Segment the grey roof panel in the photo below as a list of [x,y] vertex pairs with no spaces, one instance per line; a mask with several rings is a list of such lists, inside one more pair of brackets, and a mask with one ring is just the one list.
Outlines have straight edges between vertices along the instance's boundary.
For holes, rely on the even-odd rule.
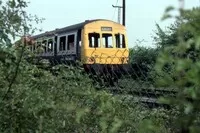
[[[50,38],[50,36],[54,36],[56,34],[60,34],[64,32],[70,32],[70,31],[82,29],[86,24],[96,21],[104,20],[106,19],[97,19],[93,20],[87,20],[84,22],[83,22],[69,26],[63,28],[57,29],[50,31],[37,35],[33,36],[34,39],[36,39],[49,36]],[[106,21],[108,21],[107,19]]]

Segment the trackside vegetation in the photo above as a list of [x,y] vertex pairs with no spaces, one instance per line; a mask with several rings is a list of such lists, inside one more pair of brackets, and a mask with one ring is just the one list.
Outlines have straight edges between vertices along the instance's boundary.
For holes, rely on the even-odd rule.
[[[83,69],[81,65],[73,66],[61,64],[53,66],[42,60],[36,60],[34,56],[26,46],[29,42],[23,39],[17,42],[17,45],[13,45],[12,41],[22,36],[33,33],[38,29],[31,25],[31,23],[39,23],[43,20],[26,12],[28,6],[28,2],[21,0],[12,0],[0,1],[0,98],[0,132],[5,133],[52,133],[75,132],[79,133],[86,132],[115,133],[121,132],[140,133],[198,133],[200,129],[200,121],[199,117],[200,105],[199,106],[200,92],[199,87],[200,64],[199,60],[200,56],[199,52],[200,48],[200,25],[199,21],[200,15],[200,8],[195,8],[188,10],[178,9],[180,15],[174,17],[177,21],[164,31],[157,24],[157,29],[154,38],[154,43],[158,46],[154,48],[137,47],[130,50],[130,64],[134,71],[127,76],[125,76],[117,83],[123,87],[125,93],[128,89],[148,88],[149,86],[156,88],[176,88],[177,94],[174,98],[161,97],[159,101],[170,105],[171,109],[159,108],[150,108],[142,104],[133,101],[133,97],[126,93],[122,95],[110,93],[107,89],[96,89],[97,85]],[[169,6],[164,14],[165,18],[171,17],[170,10],[177,10]]]

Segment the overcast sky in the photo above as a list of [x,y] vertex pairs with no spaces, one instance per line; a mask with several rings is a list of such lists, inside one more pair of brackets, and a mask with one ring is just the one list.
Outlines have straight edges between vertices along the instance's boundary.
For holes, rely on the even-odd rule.
[[[117,21],[118,11],[111,6],[114,5],[118,2],[118,6],[122,4],[122,0],[31,0],[28,8],[28,12],[37,16],[45,18],[42,24],[37,26],[45,31],[54,30],[52,29],[61,28],[70,25],[78,23],[90,19],[107,19]],[[151,36],[154,35],[154,30],[156,29],[155,24],[158,23],[163,27],[165,27],[173,21],[168,21],[162,22],[161,19],[162,16],[166,7],[171,5],[176,7],[180,6],[178,0],[126,0],[127,5],[127,9],[126,22],[129,44],[130,48],[136,45],[137,40],[146,40],[141,44],[147,46],[152,46],[152,40]],[[185,8],[190,8],[195,7],[200,5],[200,0],[185,0]]]

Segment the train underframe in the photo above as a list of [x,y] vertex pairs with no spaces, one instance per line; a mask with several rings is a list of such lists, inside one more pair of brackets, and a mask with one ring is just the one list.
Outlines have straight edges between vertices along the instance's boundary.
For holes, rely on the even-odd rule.
[[[119,79],[123,76],[128,74],[130,70],[130,65],[128,64],[83,64],[84,71],[88,74],[89,74],[92,79],[96,82],[100,82],[103,80],[104,83],[108,83],[109,85],[113,85],[118,82],[118,78]],[[60,64],[72,65],[75,67],[77,66],[76,57],[74,56],[55,56],[51,57],[47,57],[49,58],[43,57],[38,57],[41,59],[48,59],[52,67],[53,66]],[[73,59],[71,60],[65,60],[67,59]]]
[[96,80],[97,82],[101,82],[103,80],[104,83],[108,83],[108,85],[113,85],[118,82],[118,78],[119,79],[123,76],[127,74],[129,72],[129,68],[130,69],[128,64],[84,64],[83,66],[85,71],[89,74],[90,74],[92,78]]

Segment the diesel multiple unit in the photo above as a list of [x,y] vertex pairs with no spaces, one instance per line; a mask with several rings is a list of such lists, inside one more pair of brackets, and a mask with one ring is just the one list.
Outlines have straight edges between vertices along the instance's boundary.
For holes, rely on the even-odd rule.
[[88,20],[84,22],[66,27],[47,32],[37,35],[31,37],[35,42],[29,46],[31,51],[35,53],[39,57],[50,60],[50,61],[59,63],[66,62],[80,61],[84,65],[85,70],[89,71],[90,69],[94,70],[99,69],[97,70],[102,71],[105,69],[112,69],[112,70],[116,69],[121,68],[128,64],[128,59],[129,53],[127,40],[126,29],[123,25],[109,20],[97,19],[99,20]]

